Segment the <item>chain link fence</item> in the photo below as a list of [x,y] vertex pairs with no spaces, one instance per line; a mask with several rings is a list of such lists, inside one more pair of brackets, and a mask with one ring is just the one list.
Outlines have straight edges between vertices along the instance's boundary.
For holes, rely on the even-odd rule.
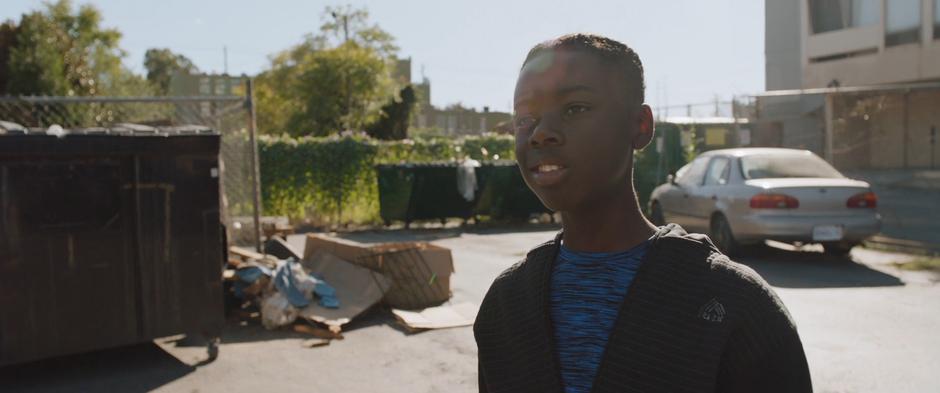
[[940,84],[934,83],[851,88],[831,88],[802,91],[769,92],[757,97],[758,103],[754,120],[757,126],[756,145],[811,149],[841,170],[927,170],[940,168],[940,104]]
[[706,102],[653,106],[654,116],[657,121],[666,121],[678,119],[734,118],[740,118],[744,119],[753,117],[755,112],[755,99],[751,96],[735,96],[730,100],[717,100]]
[[23,96],[17,97],[0,97],[0,121],[13,122],[34,131],[43,131],[54,125],[67,129],[93,129],[107,135],[112,128],[126,128],[128,124],[133,124],[157,127],[170,126],[198,125],[214,129],[221,134],[220,158],[223,218],[227,227],[230,243],[255,245],[257,237],[255,223],[260,212],[255,200],[258,184],[253,166],[256,161],[253,146],[251,101],[245,96],[153,97],[82,97]]

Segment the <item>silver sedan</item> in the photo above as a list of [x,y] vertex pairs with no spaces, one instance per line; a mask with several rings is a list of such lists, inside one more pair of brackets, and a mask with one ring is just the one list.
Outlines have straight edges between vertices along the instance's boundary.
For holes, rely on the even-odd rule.
[[795,243],[821,243],[827,253],[847,254],[851,248],[880,231],[881,218],[877,211],[877,198],[866,182],[847,178],[825,161],[810,151],[778,148],[738,148],[711,151],[704,153],[669,177],[667,183],[659,186],[653,191],[650,200],[651,220],[658,225],[673,221],[691,232],[707,233],[721,250],[732,255],[743,245],[759,243],[767,239]]

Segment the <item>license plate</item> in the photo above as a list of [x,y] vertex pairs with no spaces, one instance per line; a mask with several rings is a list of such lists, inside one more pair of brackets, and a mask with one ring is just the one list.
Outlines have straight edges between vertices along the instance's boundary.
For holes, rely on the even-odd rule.
[[813,232],[812,236],[814,241],[835,241],[842,240],[843,236],[843,227],[836,225],[821,225],[813,227]]

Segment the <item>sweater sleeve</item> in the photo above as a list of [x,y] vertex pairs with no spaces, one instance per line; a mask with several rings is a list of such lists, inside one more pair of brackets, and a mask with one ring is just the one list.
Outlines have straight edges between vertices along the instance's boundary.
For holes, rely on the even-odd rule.
[[783,304],[770,289],[766,287],[766,292],[756,297],[756,305],[731,334],[726,344],[720,365],[716,392],[781,392],[792,393],[813,392],[808,366],[802,344],[795,326]]
[[482,366],[482,365],[478,360],[478,378],[479,392],[481,393],[485,393],[489,392],[486,382]]

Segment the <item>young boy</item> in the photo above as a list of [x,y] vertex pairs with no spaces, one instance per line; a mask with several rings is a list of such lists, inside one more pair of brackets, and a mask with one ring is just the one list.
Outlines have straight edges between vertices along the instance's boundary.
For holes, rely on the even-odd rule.
[[554,239],[531,250],[524,260],[498,276],[485,297],[473,328],[479,351],[479,387],[482,392],[810,392],[811,386],[806,360],[797,331],[781,301],[753,270],[730,261],[703,235],[688,234],[675,224],[656,228],[641,213],[632,183],[633,151],[644,148],[652,139],[654,124],[650,107],[644,104],[643,68],[636,52],[620,42],[594,35],[571,34],[538,45],[529,52],[519,76],[514,96],[517,162],[528,185],[548,208],[562,213],[563,229]]

